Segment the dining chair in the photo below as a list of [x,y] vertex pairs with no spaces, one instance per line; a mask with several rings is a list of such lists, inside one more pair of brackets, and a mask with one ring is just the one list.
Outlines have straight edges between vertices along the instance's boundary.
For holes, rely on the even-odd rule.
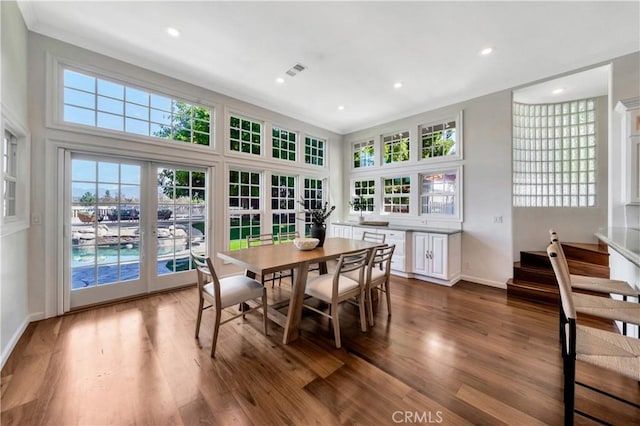
[[[640,304],[633,305],[621,304],[619,300],[601,298],[593,299],[593,296],[581,294],[575,294],[574,299],[578,312],[591,314],[609,319],[616,319],[622,321],[622,334],[627,334],[627,323],[637,324],[640,319]],[[635,289],[626,281],[572,274],[569,274],[572,289],[589,290],[587,291],[608,295],[613,294],[622,295],[622,302],[627,302],[630,297],[640,302],[640,290]],[[557,233],[552,228],[549,232],[551,244],[557,243],[558,260],[569,272],[569,266]],[[614,311],[619,308],[619,312]]]
[[[211,357],[215,357],[219,326],[248,313],[259,309],[263,311],[264,334],[268,336],[267,325],[267,300],[265,287],[258,281],[242,275],[236,275],[219,279],[210,257],[205,257],[191,252],[191,258],[196,266],[199,300],[195,334],[196,339],[198,339],[203,311],[209,308],[215,309],[215,319],[211,351]],[[241,306],[241,312],[221,321],[222,310],[238,304]],[[253,308],[245,309],[246,302],[261,298],[261,303]],[[206,300],[209,306],[204,306]]]
[[[336,270],[333,274],[325,274],[309,279],[306,284],[305,294],[311,296],[329,304],[329,313],[324,312],[312,306],[303,303],[303,307],[330,318],[333,324],[336,348],[341,348],[339,317],[339,304],[355,297],[358,297],[359,313],[362,332],[367,331],[365,308],[365,294],[366,288],[365,271],[371,250],[367,249],[350,254],[344,254],[340,256]],[[346,275],[355,273],[358,278],[354,279]]]
[[574,412],[592,419],[594,418],[575,408],[575,385],[585,386],[594,391],[614,398],[640,409],[640,405],[634,403],[612,395],[588,385],[576,381],[576,360],[602,367],[640,382],[640,340],[636,338],[625,336],[612,332],[576,324],[577,316],[577,310],[573,300],[576,295],[572,292],[571,279],[569,272],[560,256],[557,242],[552,242],[546,250],[551,263],[558,282],[561,304],[561,326],[563,330],[561,344],[563,363],[564,387],[564,425],[574,425]]
[[373,242],[377,243],[384,244],[386,239],[386,234],[379,234],[369,231],[364,231],[362,236],[362,240],[365,241]]
[[[274,245],[275,243],[274,237],[272,233],[266,233],[264,234],[250,235],[246,237],[247,247],[248,248],[265,245]],[[261,281],[263,285],[266,282],[271,282],[273,288],[275,280],[282,279],[279,277],[280,273],[273,273],[266,276],[261,276]]]
[[374,291],[385,293],[386,297],[388,316],[391,316],[390,277],[392,257],[395,249],[395,244],[373,249],[367,266],[365,279],[366,283],[366,296],[368,312],[369,325],[374,327],[373,308],[372,302]]

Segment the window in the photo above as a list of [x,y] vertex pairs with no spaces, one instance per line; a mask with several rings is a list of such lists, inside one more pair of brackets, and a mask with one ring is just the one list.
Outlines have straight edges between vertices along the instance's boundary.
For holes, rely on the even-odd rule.
[[585,99],[555,104],[531,105],[514,103],[513,132],[513,206],[518,207],[593,207],[596,203],[596,118],[595,103],[593,99]]
[[368,140],[370,141],[355,143],[353,145],[353,167],[356,168],[374,166],[374,154],[375,156],[374,140]]
[[233,170],[229,170],[229,198],[230,220],[229,226],[230,232],[230,237],[229,246],[230,250],[234,250],[246,247],[246,237],[249,235],[259,234],[261,230],[260,224],[261,214],[254,211],[259,211],[261,195],[260,186],[260,174],[255,172]]
[[365,207],[362,211],[374,212],[375,181],[376,180],[358,180],[354,182],[353,190],[353,194],[354,198],[358,198],[365,203]]
[[296,161],[296,149],[297,137],[296,133],[286,130],[274,127],[272,129],[272,157],[284,160],[292,161]]
[[325,140],[313,137],[305,137],[305,163],[315,165],[324,166],[325,146]]
[[447,122],[424,126],[420,126],[421,146],[421,155],[423,159],[428,158],[438,157],[455,156],[457,151],[456,136],[456,121],[449,121]]
[[383,213],[394,213],[409,214],[410,208],[410,200],[411,190],[410,177],[397,177],[393,178],[387,178],[383,179]]
[[271,193],[272,223],[273,235],[276,236],[281,232],[294,232],[296,229],[296,199],[295,194],[296,182],[296,178],[293,176],[278,175],[274,174],[271,177]]
[[388,164],[406,161],[408,161],[410,157],[410,148],[409,131],[383,136],[384,164]]
[[456,169],[426,173],[420,176],[421,182],[420,195],[421,215],[436,215],[454,218],[460,218],[459,210],[460,191],[459,182],[460,182],[461,168]]
[[235,116],[230,116],[229,126],[230,134],[229,136],[230,150],[233,151],[257,155],[261,154],[261,139],[262,134],[261,132],[262,126],[260,122]]
[[3,191],[3,216],[4,220],[16,217],[16,190],[18,178],[17,170],[18,166],[18,141],[16,136],[5,128],[3,140]]
[[[324,183],[322,179],[305,178],[304,181],[304,196],[303,194],[304,209],[310,209],[322,207],[324,200]],[[305,214],[305,235],[310,235],[310,230],[312,223],[310,215]]]
[[71,70],[65,68],[64,73],[63,102],[63,120],[66,122],[105,129],[208,146],[212,132],[211,109],[191,104],[162,95]]

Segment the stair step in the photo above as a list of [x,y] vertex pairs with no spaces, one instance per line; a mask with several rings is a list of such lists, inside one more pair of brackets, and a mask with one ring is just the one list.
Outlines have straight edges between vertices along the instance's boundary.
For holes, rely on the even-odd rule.
[[531,282],[512,279],[507,280],[507,292],[508,296],[516,297],[540,303],[557,305],[559,300],[558,286],[552,287],[546,286],[536,282]]
[[[610,278],[610,270],[608,266],[586,262],[579,260],[568,258],[567,261],[569,268],[571,274],[582,275],[605,278]],[[522,251],[520,254],[521,264],[526,267],[534,267],[547,268],[551,271],[551,265],[546,252],[540,251]]]
[[599,244],[579,243],[567,243],[563,242],[562,244],[563,250],[567,259],[571,259],[609,267],[609,254],[607,250],[603,250]]
[[514,281],[532,282],[542,284],[549,286],[557,287],[557,282],[553,270],[549,268],[522,265],[522,262],[515,262],[513,268],[513,277]]

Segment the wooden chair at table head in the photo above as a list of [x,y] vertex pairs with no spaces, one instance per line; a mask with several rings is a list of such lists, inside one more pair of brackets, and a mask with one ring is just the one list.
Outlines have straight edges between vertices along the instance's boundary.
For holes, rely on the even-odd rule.
[[372,232],[368,231],[364,231],[362,236],[362,240],[365,241],[373,242],[381,244],[384,244],[386,239],[386,234],[379,234]]
[[[237,275],[219,279],[210,257],[205,258],[192,252],[191,256],[196,268],[199,299],[195,335],[198,340],[202,315],[203,311],[210,308],[215,309],[215,319],[211,351],[211,357],[215,357],[219,326],[255,310],[263,309],[263,318],[264,332],[267,336],[267,300],[265,287],[258,281],[242,275]],[[244,306],[245,302],[261,298],[261,304],[248,310],[242,310],[240,314],[234,315],[222,321],[221,316],[222,310],[238,304]],[[210,306],[204,306],[205,300]]]

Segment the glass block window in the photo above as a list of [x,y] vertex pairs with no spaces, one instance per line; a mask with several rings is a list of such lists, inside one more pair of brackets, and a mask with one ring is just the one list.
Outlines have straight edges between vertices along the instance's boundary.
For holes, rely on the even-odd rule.
[[211,109],[195,105],[146,90],[129,86],[65,68],[64,73],[63,102],[63,120],[66,122],[105,129],[202,145],[209,145],[212,132]]
[[313,137],[305,137],[305,163],[320,166],[324,166],[325,146],[326,141],[325,140]]
[[8,130],[5,129],[3,139],[2,161],[3,169],[2,167],[3,176],[2,174],[3,214],[3,218],[16,218],[16,190],[18,177],[17,172],[17,165],[18,161],[17,156],[18,149],[16,136]]
[[458,199],[459,195],[458,182],[458,171],[448,171],[446,172],[438,172],[425,174],[421,175],[421,189],[420,193],[421,209],[421,214],[428,215],[458,216]]
[[277,235],[282,232],[294,232],[296,229],[296,198],[295,194],[296,180],[295,176],[277,175],[273,174],[271,178],[271,199],[273,235]]
[[[303,200],[305,209],[314,208],[321,208],[324,202],[324,181],[321,179],[304,178],[304,189]],[[305,214],[304,222],[305,224],[305,235],[310,235],[311,219],[310,215]]]
[[357,168],[373,166],[374,164],[374,154],[375,156],[374,140],[368,140],[370,141],[355,143],[353,145],[353,167]]
[[596,114],[594,99],[585,99],[555,104],[532,105],[513,103],[513,206],[518,207],[592,207],[596,205]]
[[375,181],[376,180],[358,180],[354,181],[353,190],[353,195],[354,199],[358,199],[365,203],[365,208],[361,211],[365,211],[374,212]]
[[229,225],[230,234],[229,249],[232,250],[236,250],[244,248],[247,248],[246,237],[250,235],[256,235],[261,233],[260,221],[261,215],[259,214],[231,214]]
[[423,159],[428,158],[438,157],[455,156],[457,151],[456,138],[456,121],[450,121],[431,125],[420,126],[421,148],[421,155]]
[[411,190],[410,177],[397,177],[393,178],[383,178],[383,212],[388,213],[394,213],[409,214],[410,208],[410,202]]
[[392,134],[383,136],[383,158],[384,164],[388,164],[406,161],[408,161],[410,157],[410,146],[409,131],[404,131],[406,132]]
[[261,155],[262,125],[260,122],[231,115],[229,121],[229,136],[230,150],[250,154]]
[[294,132],[274,127],[272,129],[272,157],[284,160],[292,161],[296,161],[296,156],[297,134]]

